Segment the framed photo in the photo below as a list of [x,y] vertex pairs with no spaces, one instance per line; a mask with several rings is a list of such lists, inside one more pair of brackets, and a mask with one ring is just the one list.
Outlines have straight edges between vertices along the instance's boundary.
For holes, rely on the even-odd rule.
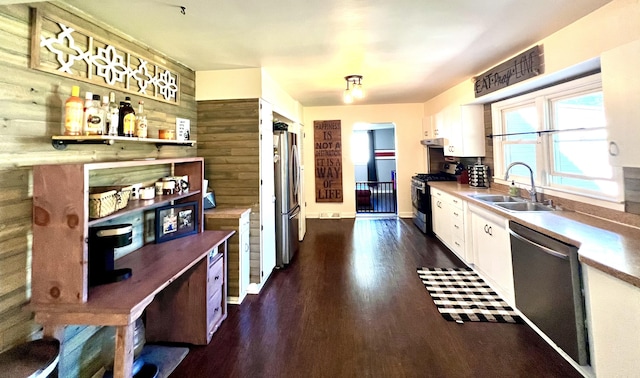
[[161,243],[170,240],[194,234],[198,231],[198,202],[190,202],[160,207],[155,210],[155,243]]

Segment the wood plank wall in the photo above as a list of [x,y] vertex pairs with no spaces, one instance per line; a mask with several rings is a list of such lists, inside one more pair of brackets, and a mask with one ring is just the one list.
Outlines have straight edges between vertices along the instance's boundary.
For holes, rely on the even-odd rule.
[[226,207],[245,207],[252,208],[250,234],[251,247],[250,258],[250,282],[260,282],[260,176],[259,168],[260,164],[259,147],[260,142],[259,123],[259,99],[243,99],[241,100],[214,100],[197,102],[198,126],[198,156],[203,157],[205,161],[205,178],[209,180],[209,186],[215,193],[217,206]]
[[[158,149],[152,144],[118,143],[112,146],[100,145],[84,145],[72,146],[61,152],[51,147],[51,136],[60,134],[63,101],[70,95],[72,85],[79,85],[82,93],[89,91],[103,95],[107,95],[110,89],[30,69],[30,8],[27,4],[0,5],[0,215],[0,318],[0,351],[40,335],[41,327],[33,322],[33,314],[23,308],[30,298],[31,271],[32,166],[39,164],[125,160],[150,157],[154,158],[196,156],[196,148],[169,146]],[[195,72],[188,68],[116,31],[101,27],[99,22],[81,16],[71,8],[61,4],[37,3],[42,9],[89,30],[97,36],[146,57],[163,60],[168,68],[181,75],[181,104],[177,106],[145,98],[145,108],[149,114],[150,136],[154,137],[153,131],[163,127],[174,127],[176,117],[191,119],[192,139],[197,139],[197,126],[195,92]],[[103,333],[108,333],[112,330],[93,327],[68,327],[66,331],[66,343],[60,363],[60,376],[91,376],[96,370],[102,348]],[[125,93],[116,91],[117,102],[124,99]],[[132,96],[133,103],[139,99]]]

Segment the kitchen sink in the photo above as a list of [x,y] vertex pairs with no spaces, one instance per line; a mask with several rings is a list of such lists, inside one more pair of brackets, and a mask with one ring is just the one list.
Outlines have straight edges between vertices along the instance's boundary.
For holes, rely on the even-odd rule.
[[470,197],[478,200],[487,202],[496,203],[498,202],[503,203],[524,202],[524,199],[503,195],[471,195]]
[[494,205],[505,209],[511,211],[553,211],[553,209],[540,203],[524,202],[511,202],[509,203],[494,203]]

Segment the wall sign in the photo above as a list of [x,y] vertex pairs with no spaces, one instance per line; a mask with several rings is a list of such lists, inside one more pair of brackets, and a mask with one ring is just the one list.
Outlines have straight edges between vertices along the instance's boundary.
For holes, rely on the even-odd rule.
[[543,52],[541,46],[536,46],[474,78],[475,86],[474,90],[476,98],[525,80],[537,76],[543,72],[544,65],[543,60]]
[[31,41],[31,68],[114,89],[173,104],[179,104],[180,82],[179,74],[162,67],[151,60],[144,57],[144,50],[135,53],[95,37],[91,33],[48,14],[37,8],[32,8],[32,17],[33,21]]
[[342,175],[341,123],[341,120],[331,120],[327,121],[314,121],[314,144],[315,166],[315,182],[316,202],[343,202]]

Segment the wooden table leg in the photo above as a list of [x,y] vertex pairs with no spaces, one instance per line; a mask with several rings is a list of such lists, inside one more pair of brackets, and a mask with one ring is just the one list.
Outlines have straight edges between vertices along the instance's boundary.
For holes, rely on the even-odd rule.
[[134,332],[134,323],[131,323],[126,326],[117,326],[116,329],[115,345],[114,366],[114,378],[130,378],[132,375],[132,368],[134,352],[133,338]]

